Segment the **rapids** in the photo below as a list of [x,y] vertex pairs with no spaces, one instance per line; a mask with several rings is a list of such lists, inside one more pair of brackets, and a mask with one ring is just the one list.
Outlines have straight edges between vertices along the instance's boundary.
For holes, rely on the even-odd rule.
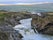
[[34,32],[31,28],[31,22],[32,18],[28,18],[30,19],[24,19],[20,20],[21,24],[15,26],[14,28],[15,30],[19,30],[19,31],[23,36],[23,40],[53,40],[53,36],[45,35],[39,34]]

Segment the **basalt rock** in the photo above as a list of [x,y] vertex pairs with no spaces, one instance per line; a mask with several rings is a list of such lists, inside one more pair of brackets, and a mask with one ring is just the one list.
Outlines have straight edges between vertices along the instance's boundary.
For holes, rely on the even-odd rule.
[[[39,33],[45,34],[49,34],[53,35],[53,13],[52,12],[48,12],[46,13],[42,16],[37,15],[33,17],[31,22],[32,28],[36,33],[36,29]],[[44,16],[44,17],[43,18],[43,16]]]

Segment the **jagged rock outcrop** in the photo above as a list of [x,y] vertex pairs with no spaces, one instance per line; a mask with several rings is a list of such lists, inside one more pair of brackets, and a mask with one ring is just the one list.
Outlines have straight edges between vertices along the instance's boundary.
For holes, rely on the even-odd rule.
[[0,26],[0,40],[22,40],[23,36],[19,33],[19,31],[14,30],[12,27],[8,26]]
[[32,17],[32,14],[31,13],[26,11],[27,12],[23,11],[25,12],[9,12],[2,10],[0,12],[0,40],[21,40],[23,36],[17,31],[13,29],[14,26],[20,24],[20,22],[19,22],[21,19],[30,18]]
[[1,24],[6,25],[11,25],[13,27],[16,25],[20,24],[19,20],[32,17],[32,14],[31,13],[26,11],[18,12],[5,12],[7,11],[3,12],[1,10],[0,15],[0,25],[3,25]]
[[45,34],[49,34],[53,35],[53,13],[51,12],[47,13],[45,13],[44,16],[45,17],[37,15],[33,17],[31,22],[32,28],[36,33],[36,29],[39,33]]

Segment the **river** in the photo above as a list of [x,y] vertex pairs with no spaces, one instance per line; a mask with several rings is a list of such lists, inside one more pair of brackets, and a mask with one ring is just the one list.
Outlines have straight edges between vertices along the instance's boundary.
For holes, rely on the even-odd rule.
[[24,19],[20,20],[21,24],[15,26],[14,28],[15,30],[19,30],[19,31],[23,36],[23,40],[53,40],[53,36],[46,35],[35,33],[34,32],[31,28],[31,22],[32,18],[28,18],[30,19]]

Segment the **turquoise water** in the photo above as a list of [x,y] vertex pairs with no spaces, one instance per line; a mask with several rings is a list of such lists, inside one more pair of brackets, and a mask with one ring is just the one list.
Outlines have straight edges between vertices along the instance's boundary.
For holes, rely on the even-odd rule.
[[49,6],[44,5],[46,6],[42,5],[37,5],[25,6],[21,5],[23,6],[20,5],[16,6],[18,5],[14,6],[0,6],[0,10],[4,10],[11,11],[17,11],[15,12],[22,11],[28,11],[32,12],[30,11],[41,12],[53,12],[53,6],[47,5]]

